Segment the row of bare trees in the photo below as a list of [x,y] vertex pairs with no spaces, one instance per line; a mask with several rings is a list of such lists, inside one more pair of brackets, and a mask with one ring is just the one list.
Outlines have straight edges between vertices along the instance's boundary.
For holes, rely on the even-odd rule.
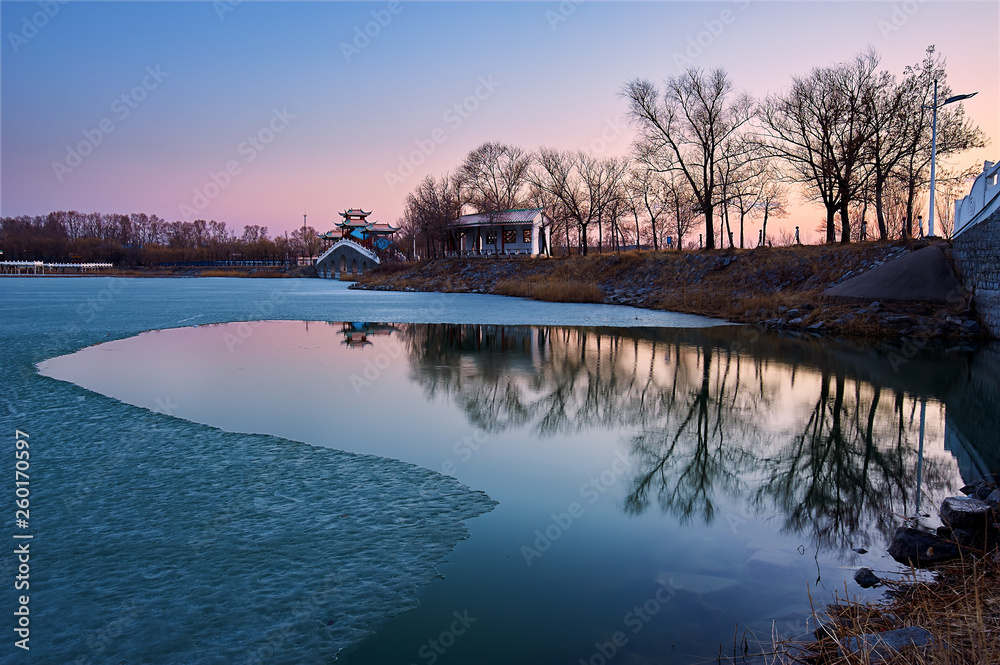
[[201,261],[283,261],[299,255],[311,256],[320,248],[320,241],[313,227],[305,226],[288,234],[269,237],[268,228],[257,225],[245,225],[240,236],[223,222],[201,220],[168,222],[157,216],[143,213],[125,214],[81,213],[74,211],[61,211],[38,216],[7,217],[0,219],[0,248],[3,260],[32,260],[104,262],[126,265],[150,265],[158,263]]
[[[913,235],[914,208],[922,189],[928,186],[934,87],[937,81],[939,100],[949,96],[944,59],[931,46],[920,63],[906,68],[901,79],[879,68],[879,55],[869,48],[850,61],[813,69],[809,74],[793,77],[791,87],[756,101],[734,89],[723,69],[707,73],[693,68],[667,81],[663,90],[643,78],[628,83],[622,93],[630,104],[630,117],[638,132],[636,160],[657,172],[681,177],[705,221],[707,247],[715,246],[716,210],[721,210],[720,237],[724,226],[733,245],[729,209],[739,211],[742,247],[744,211],[759,206],[780,205],[780,191],[771,188],[780,182],[798,186],[806,199],[820,203],[826,211],[825,240],[847,242],[859,238],[852,225],[851,207],[861,205],[861,227],[868,204],[874,207],[878,239],[889,239],[891,230],[887,220],[888,196],[902,191],[906,204],[899,232],[905,238]],[[938,153],[944,157],[986,145],[983,133],[965,115],[961,104],[938,108]],[[968,176],[963,173],[944,173],[945,186]]]
[[427,176],[407,197],[401,224],[405,237],[415,237],[427,257],[438,256],[447,244],[450,223],[469,210],[491,217],[509,209],[542,208],[554,224],[554,242],[560,242],[566,252],[577,251],[586,254],[596,238],[596,249],[618,251],[639,245],[649,245],[659,250],[668,235],[683,240],[695,223],[695,206],[687,192],[666,175],[644,167],[626,158],[597,156],[583,151],[567,151],[544,147],[532,154],[516,146],[487,142],[470,152],[456,171],[438,178]]
[[[666,81],[662,89],[644,78],[631,81],[622,89],[636,137],[630,157],[613,157],[543,147],[533,152],[500,143],[486,143],[471,151],[456,171],[438,178],[429,176],[408,196],[402,222],[405,236],[419,238],[427,256],[436,256],[447,247],[450,222],[469,210],[486,215],[523,207],[542,207],[553,222],[553,245],[586,254],[590,248],[615,251],[638,246],[682,248],[700,221],[705,226],[697,245],[743,247],[771,243],[767,221],[787,214],[789,189],[824,207],[825,219],[822,228],[827,242],[912,237],[914,215],[928,186],[934,82],[941,100],[949,96],[944,59],[931,46],[922,61],[905,69],[901,78],[879,68],[879,55],[870,48],[847,62],[817,68],[793,79],[788,88],[756,100],[734,88],[725,71],[691,69]],[[958,104],[938,108],[938,151],[943,159],[986,144],[984,136]],[[944,170],[938,180],[943,189],[956,192],[968,174]],[[761,221],[756,237],[747,228],[750,220]],[[872,230],[868,231],[868,209],[875,211]],[[778,242],[791,242],[790,234],[782,234]]]

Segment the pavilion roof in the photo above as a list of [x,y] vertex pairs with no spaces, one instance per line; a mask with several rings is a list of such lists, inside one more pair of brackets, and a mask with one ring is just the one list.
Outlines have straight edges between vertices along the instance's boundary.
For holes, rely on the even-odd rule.
[[544,218],[543,208],[528,208],[526,209],[514,209],[491,214],[487,213],[476,213],[463,216],[452,222],[451,226],[475,226],[490,225],[523,224],[535,221],[541,214]]
[[360,216],[364,217],[372,214],[371,211],[364,211],[359,208],[352,208],[339,214],[344,217],[355,216]]
[[393,233],[399,230],[399,227],[393,227],[390,223],[376,222],[367,226],[366,230],[373,233]]
[[359,219],[345,218],[343,221],[336,223],[337,226],[343,228],[361,228],[366,227],[369,223],[363,219]]

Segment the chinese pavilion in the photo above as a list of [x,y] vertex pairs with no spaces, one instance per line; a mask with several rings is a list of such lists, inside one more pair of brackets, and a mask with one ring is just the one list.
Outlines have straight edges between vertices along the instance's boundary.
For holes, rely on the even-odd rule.
[[334,229],[320,236],[321,239],[332,243],[345,239],[353,241],[372,251],[388,249],[392,236],[399,228],[387,223],[377,222],[368,222],[367,217],[373,213],[357,208],[352,208],[338,214],[344,219],[336,224]]

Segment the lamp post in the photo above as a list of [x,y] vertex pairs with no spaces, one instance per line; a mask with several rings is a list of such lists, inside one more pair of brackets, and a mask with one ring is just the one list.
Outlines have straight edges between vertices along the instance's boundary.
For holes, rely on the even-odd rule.
[[[936,186],[936,127],[937,109],[950,103],[970,98],[976,95],[977,92],[953,96],[948,98],[939,105],[937,102],[937,91],[938,83],[936,78],[934,81],[934,92],[932,130],[932,154],[930,188],[928,222],[928,237],[934,237],[935,194]],[[922,107],[926,108],[926,104]]]

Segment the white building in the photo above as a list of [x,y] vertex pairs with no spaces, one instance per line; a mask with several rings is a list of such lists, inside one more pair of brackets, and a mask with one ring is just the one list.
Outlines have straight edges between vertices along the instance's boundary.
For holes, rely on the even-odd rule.
[[459,256],[531,255],[551,255],[551,222],[541,208],[511,210],[495,213],[483,213],[464,215],[450,224],[449,254]]

